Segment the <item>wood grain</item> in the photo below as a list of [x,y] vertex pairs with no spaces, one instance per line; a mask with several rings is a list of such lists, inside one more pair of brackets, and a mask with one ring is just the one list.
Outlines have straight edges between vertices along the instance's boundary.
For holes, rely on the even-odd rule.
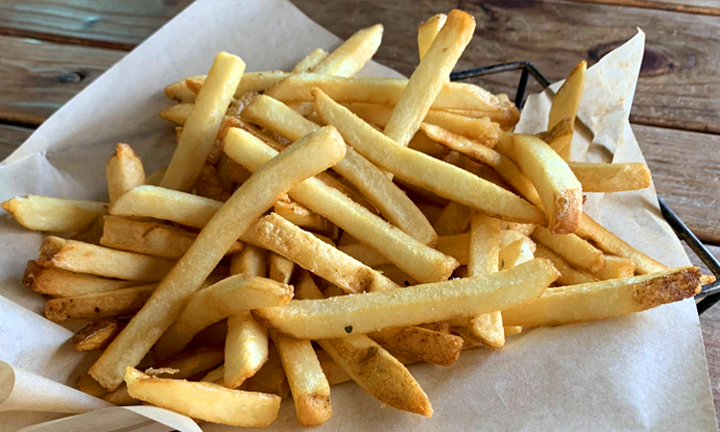
[[[704,312],[700,317],[700,321],[704,342],[710,381],[716,412],[716,416],[720,416],[720,304],[717,304]],[[720,261],[720,247],[714,247],[709,247],[712,254]],[[704,268],[701,262],[690,251],[688,254],[695,265]]]
[[646,0],[571,0],[578,2],[595,3],[622,6],[656,9],[686,13],[720,16],[720,7],[717,7],[717,1],[713,0],[674,0],[668,1]]
[[0,1],[0,34],[19,36],[64,43],[129,50],[152,34],[156,30],[190,3],[192,0],[158,0],[104,1],[82,0],[22,0]]
[[[578,61],[586,58],[591,64],[635,34],[637,26],[647,32],[646,51],[631,118],[637,123],[720,133],[720,74],[720,39],[708,36],[720,34],[720,21],[717,17],[679,13],[645,8],[620,8],[616,6],[559,1],[530,2],[521,0],[462,1],[424,0],[411,2],[295,0],[294,3],[319,23],[342,38],[348,37],[355,29],[379,22],[385,23],[384,43],[374,59],[410,75],[417,63],[416,30],[419,23],[434,13],[443,12],[458,6],[475,16],[477,23],[475,37],[460,61],[457,70],[517,60],[530,60],[553,81],[564,78]],[[520,73],[496,75],[478,81],[490,90],[514,95]]]
[[26,125],[39,125],[50,115],[126,54],[122,51],[69,45],[4,36],[0,36],[0,89],[0,121]]
[[33,129],[25,128],[16,126],[0,124],[0,162],[8,156],[32,134]]

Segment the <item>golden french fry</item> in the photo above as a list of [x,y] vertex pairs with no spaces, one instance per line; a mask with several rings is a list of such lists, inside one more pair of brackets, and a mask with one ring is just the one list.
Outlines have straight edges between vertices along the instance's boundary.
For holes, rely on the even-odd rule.
[[274,206],[273,211],[294,224],[302,228],[315,233],[322,233],[336,238],[337,227],[324,217],[318,214],[313,212],[301,204],[287,197],[277,200]]
[[444,111],[434,110],[430,110],[425,117],[424,124],[435,125],[455,134],[466,137],[481,145],[491,148],[495,146],[503,134],[499,124],[491,121],[487,116],[479,119],[467,117]]
[[107,178],[110,201],[111,205],[124,193],[128,190],[140,185],[145,184],[145,175],[143,165],[141,160],[128,144],[118,143],[114,154],[107,163]]
[[289,259],[305,269],[314,273],[335,284],[348,293],[357,293],[365,291],[375,291],[396,288],[396,284],[382,275],[315,237],[311,234],[302,230],[276,214],[273,213],[262,218],[250,228],[247,234],[251,236],[262,246]]
[[301,73],[310,72],[324,59],[328,56],[327,52],[320,48],[317,48],[311,53],[305,57],[299,62],[295,65],[291,72],[294,73]]
[[215,139],[218,133],[226,111],[233,95],[233,91],[238,85],[243,75],[246,64],[238,57],[221,51],[216,57],[201,90],[198,95],[194,106],[187,119],[176,150],[160,185],[167,188],[188,191],[192,188],[203,167]]
[[279,410],[281,398],[275,395],[227,389],[214,383],[198,382],[191,382],[183,380],[160,378],[147,375],[129,366],[124,377],[130,395],[135,398],[197,419],[235,426],[256,427],[262,427],[270,425],[275,419]]
[[421,201],[416,202],[416,204],[431,224],[435,225],[437,222],[444,209],[443,206],[436,205],[432,203]]
[[450,154],[450,150],[438,144],[427,136],[421,129],[415,135],[408,144],[408,148],[421,152],[430,156],[441,158],[445,157]]
[[463,339],[454,335],[439,332],[415,326],[398,329],[385,330],[371,334],[368,336],[387,350],[432,364],[443,366],[451,366],[458,358],[463,347]]
[[588,192],[615,192],[635,190],[647,188],[651,185],[651,176],[649,168],[644,163],[617,163],[607,164],[580,162],[568,162],[569,166],[582,186],[583,191]]
[[[189,89],[185,79],[183,79],[165,87],[165,91],[164,92],[167,97],[172,100],[175,100],[182,103],[194,103],[196,99],[196,93]],[[190,77],[193,78],[198,78],[196,77]]]
[[[270,207],[281,196],[298,183],[326,169],[344,156],[345,147],[338,133],[329,127],[309,135],[291,146],[260,170],[241,186],[204,227],[191,247],[159,286],[149,301],[90,369],[91,375],[106,388],[113,389],[119,385],[127,365],[137,365],[152,346],[179,315],[190,297],[200,289],[201,285],[229,248],[254,220]],[[227,136],[242,132],[238,129],[231,129]]]
[[332,413],[330,398],[330,387],[310,341],[301,341],[273,333],[272,337],[280,356],[293,398],[298,419],[302,426],[314,426],[324,423],[331,417]]
[[273,343],[269,344],[269,350],[267,362],[262,366],[258,372],[246,380],[245,386],[248,391],[260,392],[274,394],[279,396],[283,399],[289,397],[290,393],[289,385],[282,364],[279,354]]
[[[379,272],[400,286],[405,286],[405,287],[418,284],[418,282],[413,278],[405,273],[394,265],[388,263],[374,268]],[[330,296],[327,291],[324,291],[325,296],[328,297]]]
[[573,285],[593,282],[597,280],[595,277],[581,271],[575,269],[559,255],[555,253],[541,244],[536,244],[536,248],[535,257],[542,258],[550,260],[561,275],[557,281],[560,285]]
[[105,318],[131,316],[141,309],[158,285],[156,284],[138,286],[100,293],[86,294],[81,296],[50,299],[45,306],[44,316],[54,322],[82,322],[93,321]]
[[539,298],[528,304],[503,310],[503,315],[506,325],[517,325],[530,326],[567,324],[577,322],[606,319],[646,310],[668,303],[682,300],[691,297],[700,291],[700,269],[696,267],[682,267],[645,275],[549,289]]
[[[564,118],[570,119],[570,131],[572,132],[576,115],[580,101],[584,85],[585,75],[587,65],[585,61],[582,61],[577,64],[564,83],[553,98],[548,121],[548,131],[555,126]],[[571,157],[571,151],[572,133],[560,136],[548,144],[565,160],[569,161]]]
[[338,364],[334,362],[330,356],[324,350],[317,350],[316,354],[329,385],[332,386],[346,382],[353,380]]
[[158,186],[164,175],[166,171],[167,167],[165,167],[146,177],[145,185],[155,186]]
[[605,267],[592,275],[599,280],[605,280],[635,276],[635,264],[631,259],[612,255],[605,255]]
[[117,335],[124,328],[125,322],[115,318],[107,318],[92,322],[86,326],[74,335],[70,342],[74,349],[78,351],[87,351],[107,348],[106,347]]
[[[154,256],[177,260],[188,250],[198,235],[169,225],[152,222],[145,222],[113,216],[105,216],[103,236],[99,242],[104,246]],[[226,255],[236,253],[243,250],[244,244],[236,241],[226,253]]]
[[502,230],[509,230],[516,231],[526,236],[530,236],[533,233],[536,226],[535,224],[522,224],[502,221]]
[[592,273],[602,270],[605,265],[605,261],[603,253],[588,242],[574,234],[554,234],[548,229],[542,226],[538,226],[534,231],[531,238],[559,255],[569,263],[578,268],[586,270]]
[[466,231],[469,225],[473,210],[461,204],[451,201],[448,205],[444,207],[437,220],[433,225],[435,230],[439,236],[446,236],[460,234]]
[[69,297],[111,291],[139,284],[135,281],[119,280],[83,274],[74,273],[69,271],[39,266],[36,261],[29,261],[23,277],[23,284],[27,287],[41,294],[50,295],[58,297]]
[[505,326],[504,329],[505,336],[506,338],[514,335],[519,334],[523,331],[523,326]]
[[295,263],[292,261],[282,256],[275,253],[269,253],[267,258],[268,262],[268,277],[274,280],[288,285],[295,269]]
[[24,227],[32,230],[58,232],[72,232],[81,230],[106,211],[107,204],[99,202],[61,199],[34,195],[28,195],[21,197],[16,197],[2,203],[2,208],[9,213]]
[[501,249],[499,254],[500,266],[500,270],[505,270],[511,268],[528,261],[532,260],[537,246],[533,241],[526,237],[512,243],[509,245]]
[[41,266],[94,275],[128,280],[153,282],[162,280],[175,264],[175,261],[134,253],[116,250],[103,247],[57,237],[50,236],[45,239],[40,249],[36,263]]
[[525,176],[514,162],[504,155],[485,146],[459,135],[450,132],[432,124],[422,124],[421,129],[425,134],[435,141],[446,146],[450,149],[464,154],[473,160],[492,167],[509,184],[514,188],[526,199],[537,206],[541,205],[540,198],[536,189],[532,182]]
[[213,165],[206,164],[203,167],[199,175],[195,184],[195,188],[198,195],[208,198],[223,202],[227,201],[232,194],[232,189],[229,190],[224,187],[220,179],[217,171]]
[[186,122],[188,118],[194,107],[194,103],[180,103],[171,106],[160,111],[159,116],[164,119],[169,121],[177,125],[183,126]]
[[383,34],[383,28],[382,24],[377,24],[370,27],[359,30],[344,42],[334,51],[320,62],[312,71],[316,73],[346,77],[351,77],[358,73],[377,51],[381,43]]
[[636,268],[635,271],[639,274],[644,274],[660,272],[667,269],[667,267],[634,248],[615,235],[585,214],[583,214],[580,227],[577,232],[578,236],[591,241],[599,248],[603,251],[618,256],[629,258],[634,262]]
[[416,151],[402,147],[370,126],[345,108],[335,102],[316,88],[316,111],[325,122],[335,126],[343,136],[346,142],[374,163],[406,181],[429,190],[453,201],[514,222],[539,222],[543,220],[542,212],[516,195],[465,171]]
[[[362,238],[379,250],[391,261],[416,279],[424,281],[433,281],[446,279],[458,265],[454,260],[422,244],[406,233],[377,217],[336,189],[328,186],[321,180],[314,178],[301,183],[289,192],[290,196],[317,213],[322,215],[355,237]],[[246,135],[243,139],[229,135],[225,145],[225,153],[253,172],[276,156],[277,152],[261,142]]]
[[[385,174],[366,159],[352,149],[348,148],[346,157],[332,168],[353,184],[381,213],[389,221],[424,244],[433,245],[436,241],[437,236],[431,226],[422,213],[407,196]],[[289,139],[294,140],[312,131],[316,130],[319,126],[289,110],[284,104],[267,96],[261,96],[246,108],[243,112],[243,117]]]
[[267,273],[267,260],[266,251],[258,247],[248,244],[242,252],[232,256],[230,268],[231,275],[244,274],[255,276],[266,277]]
[[421,24],[418,28],[418,36],[417,36],[419,56],[421,61],[435,38],[447,20],[447,15],[443,14],[436,14]]
[[108,392],[96,381],[88,374],[82,374],[78,379],[75,387],[79,390],[85,393],[102,399]]
[[205,376],[200,379],[200,381],[211,382],[218,384],[223,385],[224,379],[224,375],[225,365],[223,364],[209,372]]
[[75,233],[70,239],[82,242],[96,245],[100,245],[100,240],[102,236],[103,227],[104,223],[104,214],[97,217],[85,227]]
[[368,333],[379,329],[408,326],[500,310],[529,301],[539,296],[559,275],[550,262],[542,259],[536,259],[515,268],[480,278],[465,278],[413,286],[403,289],[334,297],[330,299],[291,302],[283,307],[257,309],[252,312],[258,322],[286,335],[300,339],[320,340],[343,337],[353,333]]

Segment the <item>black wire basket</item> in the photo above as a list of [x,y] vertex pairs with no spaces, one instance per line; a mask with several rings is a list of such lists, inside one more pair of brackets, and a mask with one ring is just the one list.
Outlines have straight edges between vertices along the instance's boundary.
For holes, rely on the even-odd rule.
[[[696,297],[698,314],[701,314],[720,300],[720,265],[718,261],[669,207],[658,196],[658,201],[663,217],[673,229],[681,241],[685,242],[697,256],[708,268],[718,280],[713,283],[704,285],[701,291]],[[519,110],[523,108],[530,75],[546,90],[552,83],[530,62],[512,62],[451,73],[450,77],[451,81],[457,81],[511,71],[521,70],[521,74],[514,101]],[[582,118],[577,121],[582,124]]]

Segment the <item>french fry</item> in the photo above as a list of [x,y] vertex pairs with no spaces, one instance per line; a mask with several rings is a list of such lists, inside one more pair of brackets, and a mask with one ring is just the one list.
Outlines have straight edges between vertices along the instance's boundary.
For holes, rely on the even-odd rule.
[[214,166],[207,164],[203,166],[195,184],[195,188],[198,195],[208,198],[223,202],[227,201],[232,194],[232,190],[228,190],[224,187]]
[[288,285],[295,269],[295,263],[292,261],[282,256],[275,253],[268,253],[268,276],[269,278]]
[[561,275],[557,281],[560,285],[572,285],[588,283],[596,281],[596,278],[588,274],[573,268],[559,255],[555,253],[541,244],[536,244],[536,248],[535,257],[542,258],[550,260]]
[[586,270],[592,273],[602,270],[605,265],[605,261],[603,253],[588,242],[574,234],[554,234],[548,229],[542,226],[538,226],[534,231],[531,238],[559,255],[569,263],[575,267]]
[[169,121],[177,125],[184,126],[188,118],[194,107],[194,103],[180,103],[171,106],[160,111],[159,116],[164,119]]
[[87,351],[107,348],[106,347],[117,335],[124,328],[125,322],[115,318],[108,318],[92,322],[75,334],[71,340],[71,344],[76,351]]
[[314,426],[324,423],[331,417],[332,413],[330,398],[330,387],[310,341],[301,341],[273,333],[272,337],[280,356],[293,398],[298,419],[302,426]]
[[36,263],[40,266],[99,276],[128,280],[153,282],[162,280],[174,265],[175,261],[139,254],[111,249],[105,247],[49,236],[44,241],[40,249]]
[[267,273],[267,258],[266,251],[258,247],[248,244],[242,252],[232,256],[230,270],[231,275],[244,274],[255,276],[266,277]]
[[473,210],[461,204],[451,201],[442,211],[433,226],[439,237],[440,236],[446,236],[460,234],[466,231],[469,225]]
[[504,131],[509,131],[518,123],[520,115],[518,110],[514,103],[504,98],[500,98],[501,95],[496,95],[496,100],[497,108],[488,110],[484,109],[477,110],[469,109],[460,109],[446,108],[438,109],[438,111],[445,111],[466,117],[475,118],[488,118],[492,121],[499,124]]
[[437,222],[444,209],[443,206],[436,205],[432,203],[421,201],[416,202],[416,204],[431,224],[435,225]]
[[633,261],[628,258],[609,255],[605,255],[605,267],[592,275],[599,280],[605,280],[635,276],[635,265]]
[[651,186],[651,176],[647,165],[640,163],[617,163],[607,164],[580,162],[568,162],[569,166],[578,180],[582,185],[583,192],[617,192],[643,189]]
[[102,236],[103,227],[104,223],[104,215],[100,215],[91,222],[86,226],[80,230],[75,233],[70,239],[82,242],[96,245],[100,245],[100,240]]
[[396,284],[382,275],[308,233],[275,214],[271,214],[260,219],[257,223],[253,225],[248,234],[265,248],[281,255],[296,263],[301,267],[318,275],[335,284],[348,293],[358,293],[366,290],[375,291],[396,288]]
[[[413,278],[405,273],[394,265],[387,263],[389,264],[384,264],[377,267],[375,269],[386,277],[390,279],[398,285],[402,287],[403,286],[409,286],[418,284],[418,282]],[[324,292],[325,296],[329,297],[328,293]]]
[[274,206],[273,211],[285,219],[302,228],[315,233],[323,233],[332,236],[336,236],[337,227],[324,217],[318,214],[313,212],[301,204],[287,197],[277,200]]
[[231,101],[233,91],[238,85],[243,75],[245,64],[239,57],[221,52],[216,57],[201,90],[198,95],[194,106],[187,119],[177,148],[160,185],[167,188],[188,191],[192,188],[203,167],[223,120],[223,116]]
[[700,269],[696,267],[683,267],[644,275],[549,289],[539,298],[528,304],[503,310],[503,317],[507,325],[516,325],[531,326],[567,324],[577,322],[606,319],[654,308],[663,304],[677,301],[691,297],[700,291]]
[[16,197],[2,203],[2,208],[9,213],[23,226],[31,230],[57,232],[72,232],[81,230],[106,211],[107,204],[99,202],[61,199],[34,195],[28,195],[21,197]]
[[[548,129],[552,129],[556,125],[564,118],[570,119],[570,131],[572,132],[576,115],[578,108],[584,85],[585,75],[587,65],[585,61],[581,61],[575,67],[553,98],[548,121]],[[569,161],[571,158],[571,149],[572,133],[558,137],[549,144],[564,160]]]
[[[428,281],[443,280],[450,276],[457,264],[454,260],[422,244],[407,234],[378,218],[337,190],[328,186],[316,178],[307,180],[298,185],[289,192],[290,197],[296,200],[322,216],[326,217],[332,222],[355,237],[362,238],[379,250],[390,260],[417,280]],[[234,139],[241,137],[228,135],[225,145],[225,152],[233,159],[242,164],[251,171],[255,171],[276,156],[277,152],[258,140],[245,135],[243,139]]]
[[138,284],[138,282],[123,280],[112,279],[84,274],[80,274],[58,269],[39,266],[36,261],[29,261],[23,277],[23,284],[27,287],[41,294],[50,295],[58,297],[69,297],[95,293],[105,292],[124,288]]
[[98,398],[103,398],[108,392],[88,374],[82,374],[77,380],[75,388],[87,394],[89,394]]
[[317,350],[316,354],[329,385],[332,386],[350,381],[353,379],[338,365],[332,359],[324,350]]
[[433,41],[447,20],[447,15],[443,14],[436,14],[421,24],[418,28],[418,37],[417,35],[418,48],[420,60],[422,59]]
[[295,65],[291,72],[294,73],[303,73],[312,71],[320,62],[327,57],[329,53],[320,48],[317,48],[311,53]]
[[[374,206],[378,208],[386,219],[421,242],[428,245],[434,245],[437,236],[431,226],[422,213],[402,191],[387,178],[385,174],[366,159],[352,149],[348,148],[346,157],[332,168],[352,183]],[[262,96],[247,107],[242,114],[245,118],[289,139],[294,140],[305,134],[317,129],[319,126],[300,116],[291,112],[282,103],[267,96]]]
[[346,77],[351,77],[358,73],[377,51],[382,41],[383,27],[380,23],[370,27],[359,30],[344,42],[334,51],[320,62],[312,71],[316,73]]
[[283,399],[289,397],[290,393],[289,385],[282,364],[279,354],[273,343],[269,344],[269,350],[267,362],[263,365],[257,373],[246,380],[245,386],[248,391],[267,393],[278,395]]
[[[151,222],[138,221],[114,216],[106,216],[104,225],[103,236],[99,242],[104,246],[154,256],[177,260],[188,250],[198,235],[172,226]],[[236,253],[242,250],[244,245],[236,240],[225,255]]]
[[408,148],[421,152],[430,156],[441,158],[447,156],[450,152],[450,150],[438,144],[427,136],[422,130],[419,130],[411,140],[408,145]]
[[520,168],[523,174],[533,183],[536,188],[549,222],[548,226],[553,233],[560,234],[569,234],[575,232],[579,226],[582,213],[582,187],[564,160],[544,142],[535,136],[530,135],[516,134],[510,138],[501,140],[496,148],[515,162]]
[[[496,273],[500,268],[500,256],[502,252],[499,245],[501,228],[501,221],[476,212],[472,216],[468,255],[468,277],[482,277]],[[505,342],[502,318],[499,310],[471,316],[468,320],[468,332],[471,338],[487,346],[495,348],[502,348]]]
[[121,143],[116,145],[116,151],[109,160],[106,167],[107,175],[108,189],[111,205],[124,193],[128,190],[140,185],[145,184],[145,175],[143,165],[141,160],[129,145]]
[[463,339],[454,335],[439,332],[415,326],[398,329],[391,329],[369,334],[369,337],[386,349],[396,353],[420,360],[428,363],[443,366],[451,366],[458,358],[463,347]]
[[503,179],[520,193],[525,199],[537,206],[541,205],[540,198],[536,189],[532,182],[524,175],[515,163],[505,156],[485,146],[466,138],[430,124],[423,124],[420,129],[435,141],[446,146],[450,149],[464,154],[473,160],[492,167]]
[[237,274],[218,282],[192,296],[187,305],[154,346],[153,353],[156,359],[166,359],[182,351],[198,332],[223,319],[251,309],[268,305],[280,306],[286,304],[292,297],[292,287],[265,278],[243,274]]
[[200,381],[211,382],[218,384],[223,385],[224,379],[224,372],[225,368],[224,364],[209,372],[205,376],[200,379]]
[[46,303],[44,316],[54,322],[83,322],[99,320],[104,318],[121,317],[131,316],[141,309],[158,285],[156,284],[138,286],[100,293],[87,294],[80,296],[51,299]]
[[[164,92],[167,97],[172,100],[175,100],[182,103],[194,103],[196,99],[196,93],[189,89],[186,82],[186,79],[182,79],[165,87],[165,91]],[[191,78],[197,78],[196,76]]]
[[345,337],[349,334],[366,333],[386,328],[408,326],[500,310],[529,301],[539,296],[549,284],[556,280],[559,275],[550,262],[542,259],[536,259],[518,267],[481,278],[466,278],[413,286],[403,289],[336,297],[320,300],[291,302],[283,307],[257,309],[253,311],[253,315],[259,323],[294,338],[315,340]]
[[374,163],[406,181],[429,190],[453,201],[514,222],[539,222],[543,220],[542,213],[535,207],[508,191],[458,168],[413,150],[402,147],[364,122],[347,109],[336,103],[319,90],[315,90],[316,98],[316,111],[325,122],[336,127],[344,137],[345,141]]
[[129,366],[124,377],[128,387],[129,394],[133,397],[160,407],[166,408],[197,419],[235,426],[256,427],[262,427],[270,425],[275,419],[279,410],[281,398],[275,395],[227,389],[217,384],[202,382],[191,382],[183,380],[160,378],[147,375]]
[[533,241],[526,237],[520,239],[501,249],[499,253],[500,266],[500,270],[505,270],[511,268],[528,261],[532,260],[537,246]]
[[580,227],[577,233],[578,236],[591,241],[604,252],[623,257],[629,258],[634,262],[637,274],[644,274],[660,272],[667,269],[667,267],[634,248],[602,226],[587,215],[583,213]]
[[146,177],[145,185],[155,186],[158,186],[164,175],[166,171],[167,167],[163,168],[161,168],[161,169]]
[[534,231],[537,225],[531,224],[522,224],[502,221],[502,230],[509,230],[516,231],[526,236],[530,236]]
[[[326,169],[344,156],[345,150],[342,140],[332,128],[323,128],[292,145],[243,184],[204,227],[191,247],[159,286],[149,301],[90,369],[91,375],[107,389],[114,389],[121,383],[126,366],[137,364],[178,316],[191,296],[199,290],[203,282],[230,247],[249,225],[274,203],[277,199],[298,183]],[[232,128],[228,135],[241,131]]]

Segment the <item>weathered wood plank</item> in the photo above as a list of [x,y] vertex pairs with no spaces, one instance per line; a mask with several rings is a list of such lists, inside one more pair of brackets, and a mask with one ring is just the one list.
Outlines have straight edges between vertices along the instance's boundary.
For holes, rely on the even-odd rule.
[[620,6],[637,7],[663,10],[686,13],[720,16],[720,7],[717,7],[717,0],[672,0],[668,1],[648,0],[571,0],[577,2],[596,3]]
[[8,125],[4,125],[0,124],[0,162],[8,156],[32,134],[33,129],[26,128]]
[[98,46],[118,49],[129,50],[141,42],[190,3],[191,0],[96,1],[90,0],[22,0],[0,1],[0,34],[20,36],[57,42]]
[[[317,22],[342,38],[348,37],[355,29],[379,22],[385,23],[384,43],[375,59],[408,75],[417,64],[416,30],[419,23],[434,13],[445,12],[458,5],[475,16],[477,23],[475,37],[458,65],[457,70],[517,60],[530,60],[553,81],[564,78],[579,60],[588,59],[591,64],[635,34],[637,26],[647,32],[647,47],[632,114],[633,122],[700,131],[720,132],[720,99],[714,96],[720,93],[720,39],[708,36],[720,34],[720,18],[642,8],[620,8],[610,5],[555,1],[533,2],[517,0],[461,1],[439,0],[425,0],[409,2],[294,0],[295,4]],[[486,78],[478,81],[491,90],[514,95],[519,74],[509,73]]]
[[52,43],[35,40],[4,36],[0,36],[0,89],[0,120],[27,125],[38,125],[98,76],[124,56],[124,51]]
[[[711,386],[715,405],[716,415],[720,417],[720,304],[716,304],[701,315],[700,320],[707,360]],[[709,246],[711,253],[720,261],[720,247],[714,246]],[[687,252],[694,264],[704,268],[698,259],[689,252]]]

